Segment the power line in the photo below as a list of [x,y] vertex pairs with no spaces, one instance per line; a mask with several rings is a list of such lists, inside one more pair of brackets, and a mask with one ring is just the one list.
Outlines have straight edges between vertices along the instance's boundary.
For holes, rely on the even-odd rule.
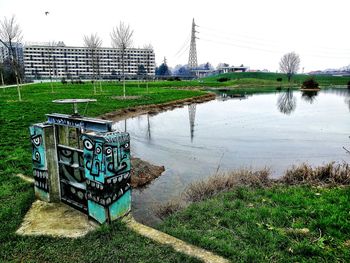
[[[283,53],[283,51],[279,51],[275,50],[262,48],[258,47],[251,46],[238,44],[230,42],[226,42],[208,39],[202,38],[201,36],[201,40],[208,42],[210,42],[222,45],[227,45],[245,49],[252,50],[262,51],[265,52],[279,54]],[[343,56],[337,56],[329,55],[331,56],[326,56],[322,54],[318,54],[316,53],[312,54],[312,53],[305,52],[305,55],[314,57],[325,58],[329,58],[346,59],[350,59],[350,55],[349,57]]]
[[174,56],[177,56],[183,49],[184,48],[187,46],[190,40],[190,38],[191,34],[189,34],[186,39],[182,46],[181,47],[175,54]]
[[[261,45],[275,46],[279,46],[279,45],[275,43],[281,42],[280,41],[269,39],[258,38],[258,37],[239,34],[236,32],[234,33],[234,37],[233,39],[237,40],[237,38],[241,38],[246,39],[248,40],[238,40],[239,41],[245,42],[254,43]],[[218,37],[225,38],[232,38],[230,34],[232,33],[224,32],[219,30],[204,26],[200,26],[200,28],[204,29],[215,32],[213,33],[209,33],[205,31],[203,32],[207,34],[212,34]],[[313,46],[313,49],[324,49],[329,50],[335,52],[346,53],[350,53],[350,49],[346,49],[334,48],[317,46]],[[224,35],[225,37],[222,36]]]

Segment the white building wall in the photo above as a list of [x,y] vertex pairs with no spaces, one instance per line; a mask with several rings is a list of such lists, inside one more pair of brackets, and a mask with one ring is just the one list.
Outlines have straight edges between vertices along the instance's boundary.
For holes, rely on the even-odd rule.
[[[93,69],[91,61],[91,51],[85,47],[46,46],[40,45],[30,45],[24,47],[24,58],[25,76],[29,79],[46,79],[50,78],[50,69],[52,78],[70,78],[93,79]],[[153,50],[149,49],[138,49],[132,48],[125,51],[125,72],[126,76],[133,76],[137,75],[139,65],[143,65],[147,71],[147,75],[151,76],[155,76],[155,56]],[[100,74],[102,79],[119,78],[122,76],[122,50],[111,48],[99,48],[97,51],[98,65]]]

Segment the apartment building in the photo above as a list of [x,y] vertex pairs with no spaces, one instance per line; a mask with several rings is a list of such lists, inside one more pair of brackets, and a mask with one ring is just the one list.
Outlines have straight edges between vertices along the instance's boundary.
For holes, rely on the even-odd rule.
[[[12,43],[12,50],[13,50],[12,54],[17,60],[19,64],[19,65],[23,65],[23,45],[20,43],[14,42],[16,43]],[[9,58],[9,43],[4,43],[7,45],[5,46],[1,41],[0,43],[0,63],[2,63],[7,59]]]
[[[99,77],[103,79],[117,79],[122,77],[122,50],[113,48],[100,48],[93,52],[88,47],[77,47],[65,46],[63,42],[58,42],[56,45],[34,44],[25,45],[23,53],[25,73],[26,79],[30,80],[39,79],[48,79],[51,77],[55,79],[67,78],[68,79],[92,79],[96,77],[96,72]],[[135,78],[140,72],[139,68],[143,65],[143,75],[155,76],[155,55],[153,49],[144,49],[130,48],[125,51],[124,58],[124,70],[126,78]]]

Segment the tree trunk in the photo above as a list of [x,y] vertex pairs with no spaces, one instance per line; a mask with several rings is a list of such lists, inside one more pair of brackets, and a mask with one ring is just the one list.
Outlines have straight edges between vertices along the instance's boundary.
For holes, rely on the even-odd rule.
[[18,93],[19,101],[22,101],[20,87],[19,82],[18,75],[17,71],[15,71],[16,79],[17,89]]
[[124,67],[125,69],[124,60],[124,49],[123,47],[122,54],[122,67],[123,83],[123,94],[124,98],[126,97],[126,93],[125,82],[125,74]]
[[4,86],[4,82],[3,73],[1,71],[1,76],[2,86]]
[[95,70],[96,72],[95,65],[94,60],[95,60],[94,56],[94,52],[92,49],[92,63],[93,77],[93,81],[94,95],[96,95],[96,82],[95,84],[96,80],[96,74]]

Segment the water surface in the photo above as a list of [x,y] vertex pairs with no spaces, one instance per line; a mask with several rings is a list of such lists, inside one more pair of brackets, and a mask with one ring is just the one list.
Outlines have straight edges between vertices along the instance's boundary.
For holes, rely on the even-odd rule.
[[350,158],[342,147],[350,146],[349,131],[350,133],[349,110],[350,94],[347,89],[329,89],[314,93],[303,93],[299,91],[248,95],[241,97],[235,94],[229,94],[219,95],[216,100],[200,104],[189,105],[152,116],[144,115],[115,123],[113,128],[121,130],[127,129],[131,136],[131,150],[133,155],[157,165],[164,165],[166,169],[162,176],[157,179],[144,189],[140,190],[133,190],[133,215],[142,222],[151,223],[155,222],[151,208],[159,202],[164,202],[178,196],[186,187],[189,183],[206,177],[218,171],[223,171],[245,167],[251,167],[255,169],[270,167],[274,177],[281,176],[285,170],[295,164],[307,162],[313,165],[318,165],[331,161],[346,161]]

